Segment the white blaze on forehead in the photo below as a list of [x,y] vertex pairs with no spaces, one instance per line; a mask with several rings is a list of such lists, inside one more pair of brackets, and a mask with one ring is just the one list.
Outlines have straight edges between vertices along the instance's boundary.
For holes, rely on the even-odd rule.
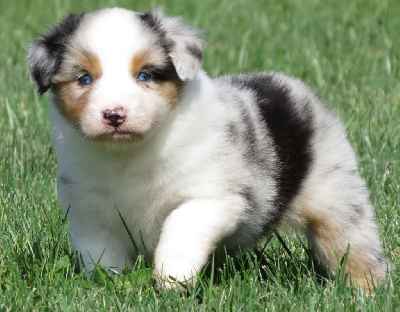
[[134,56],[146,50],[156,42],[157,38],[141,22],[138,13],[119,8],[105,9],[86,15],[72,43],[73,47],[79,51],[83,51],[95,54],[99,61],[101,68],[102,75],[96,83],[96,92],[92,92],[90,99],[93,107],[99,110],[109,108],[118,105],[126,105],[137,101],[138,90],[140,93],[140,87],[136,84],[131,72],[132,60]]
[[128,74],[133,55],[142,51],[154,43],[156,39],[142,24],[139,18],[139,14],[134,12],[119,8],[112,9],[106,9],[92,13],[87,15],[80,28],[80,30],[75,38],[76,47],[95,53],[99,57],[104,74],[113,70],[115,74],[122,69]]

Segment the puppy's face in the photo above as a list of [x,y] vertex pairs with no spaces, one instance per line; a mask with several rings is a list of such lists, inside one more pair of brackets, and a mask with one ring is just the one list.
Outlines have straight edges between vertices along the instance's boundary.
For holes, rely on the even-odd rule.
[[54,103],[59,111],[73,127],[85,137],[97,140],[118,141],[137,141],[154,132],[173,109],[178,105],[184,82],[194,78],[201,64],[203,43],[197,31],[191,30],[181,24],[179,19],[165,17],[158,9],[148,14],[141,14],[121,9],[106,9],[94,13],[81,15],[72,15],[30,46],[28,56],[28,65],[32,76],[38,85],[40,94],[51,88]]

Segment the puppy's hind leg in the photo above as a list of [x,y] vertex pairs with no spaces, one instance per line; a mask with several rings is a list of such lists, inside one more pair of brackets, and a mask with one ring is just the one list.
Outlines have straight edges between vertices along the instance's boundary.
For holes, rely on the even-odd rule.
[[[345,177],[328,179],[319,183],[310,183],[304,188],[304,192],[295,199],[293,212],[298,211],[296,218],[305,228],[313,247],[324,264],[336,274],[340,264],[348,249],[347,261],[344,269],[353,283],[362,285],[365,289],[373,290],[372,279],[375,284],[380,280],[384,280],[387,267],[387,263],[382,249],[373,215],[373,208],[369,201],[364,181],[355,172]],[[338,185],[338,181],[342,181],[344,185]]]

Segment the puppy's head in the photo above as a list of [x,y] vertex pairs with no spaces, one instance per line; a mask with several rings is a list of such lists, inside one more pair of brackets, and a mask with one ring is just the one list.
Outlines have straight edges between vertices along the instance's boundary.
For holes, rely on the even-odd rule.
[[44,94],[49,88],[53,94],[53,100],[58,110],[83,136],[97,140],[120,141],[138,141],[154,130],[178,104],[184,84],[195,77],[201,65],[204,41],[200,38],[200,32],[184,26],[179,18],[166,17],[158,8],[147,14],[142,14],[118,8],[101,10],[90,14],[70,15],[67,19],[53,27],[38,40],[29,45],[27,61],[31,75],[37,84],[39,93]]

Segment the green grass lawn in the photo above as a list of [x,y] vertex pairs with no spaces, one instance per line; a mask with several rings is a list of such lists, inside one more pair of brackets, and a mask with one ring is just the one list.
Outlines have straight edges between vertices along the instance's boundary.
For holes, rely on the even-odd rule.
[[[104,310],[164,311],[168,310],[209,311],[400,311],[400,153],[400,58],[400,0],[284,0],[256,1],[242,0],[140,1],[0,0],[0,311],[67,310],[77,311]],[[280,71],[301,78],[313,88],[327,104],[343,118],[352,144],[357,152],[362,176],[366,179],[371,191],[371,199],[375,207],[382,241],[391,265],[386,283],[378,288],[376,294],[369,296],[356,287],[344,287],[345,277],[340,275],[335,280],[324,273],[309,256],[307,242],[303,236],[274,235],[263,251],[261,244],[256,252],[245,252],[236,259],[227,259],[225,266],[208,270],[201,277],[197,286],[185,293],[165,292],[157,288],[150,277],[151,267],[139,259],[135,271],[116,276],[97,275],[96,283],[92,283],[85,275],[75,273],[68,232],[68,225],[58,207],[56,178],[57,166],[51,142],[48,115],[48,95],[38,97],[25,65],[25,47],[49,25],[63,18],[70,12],[82,12],[115,5],[146,12],[158,4],[162,4],[169,15],[183,15],[188,23],[205,30],[208,43],[206,48],[204,66],[210,76],[253,71]]]

